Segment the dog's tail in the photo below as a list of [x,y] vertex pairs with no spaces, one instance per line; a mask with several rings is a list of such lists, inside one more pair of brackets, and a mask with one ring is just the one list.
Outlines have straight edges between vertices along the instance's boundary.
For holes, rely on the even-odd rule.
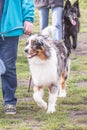
[[[44,35],[46,35],[50,37],[51,39],[52,37],[52,30],[53,32],[56,28],[57,27],[47,26],[46,28],[42,30],[41,34]],[[71,52],[71,51],[65,44],[65,46],[67,50],[67,55],[69,56]],[[55,41],[57,40],[52,40]],[[61,44],[63,44],[62,42]],[[64,41],[64,43],[65,43],[65,42]]]
[[48,36],[54,40],[56,39],[52,37],[56,37],[52,35],[55,35],[51,33],[54,32],[57,30],[57,27],[51,26],[47,26],[46,28],[42,30],[41,34],[43,35],[47,35]]
[[44,35],[46,35],[52,38],[52,26],[47,26],[46,28],[42,30],[41,34]]

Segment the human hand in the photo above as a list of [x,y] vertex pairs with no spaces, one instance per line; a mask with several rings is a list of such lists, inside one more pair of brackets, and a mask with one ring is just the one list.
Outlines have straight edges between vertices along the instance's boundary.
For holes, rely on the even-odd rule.
[[30,21],[25,21],[24,24],[24,33],[27,35],[31,34],[33,27],[33,23],[29,22]]

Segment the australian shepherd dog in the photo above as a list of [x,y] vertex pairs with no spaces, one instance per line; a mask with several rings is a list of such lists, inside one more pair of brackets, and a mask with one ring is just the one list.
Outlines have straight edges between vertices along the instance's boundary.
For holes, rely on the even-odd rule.
[[[67,50],[63,43],[56,41],[52,41],[52,40],[49,36],[41,34],[37,34],[30,36],[28,39],[27,44],[25,48],[25,52],[27,55],[28,60],[29,62],[29,66],[32,77],[32,78],[34,85],[33,89],[34,93],[33,92],[33,97],[38,106],[45,109],[46,110],[47,108],[47,113],[54,113],[56,109],[55,110],[56,102],[57,98],[60,97],[65,97],[66,95],[66,87],[65,83],[68,76],[69,64],[69,58]],[[45,102],[43,98],[44,94],[44,88],[46,88],[47,87],[49,91],[49,94],[48,103]]]

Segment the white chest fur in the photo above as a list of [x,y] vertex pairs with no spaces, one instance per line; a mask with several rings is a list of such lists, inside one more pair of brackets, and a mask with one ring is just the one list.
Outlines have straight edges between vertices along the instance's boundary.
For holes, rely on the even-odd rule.
[[34,84],[37,86],[48,86],[52,84],[53,83],[57,83],[57,58],[56,53],[54,49],[52,49],[52,53],[51,58],[50,58],[47,60],[42,60],[37,57],[35,57],[29,60],[30,69]]

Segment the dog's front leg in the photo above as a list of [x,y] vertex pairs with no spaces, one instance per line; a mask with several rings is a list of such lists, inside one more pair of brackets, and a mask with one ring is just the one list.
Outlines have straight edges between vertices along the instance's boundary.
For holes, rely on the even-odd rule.
[[42,98],[44,94],[44,91],[42,87],[39,87],[35,86],[34,88],[34,92],[33,97],[39,107],[46,109],[47,109],[47,104]]
[[64,42],[66,47],[67,48],[69,53],[71,53],[71,42],[70,37],[66,35],[64,38]]
[[73,49],[76,49],[77,45],[77,34],[76,34],[72,36],[73,42]]
[[51,85],[53,86],[49,87],[49,95],[48,104],[48,108],[47,113],[54,113],[56,111],[55,106],[56,106],[56,102],[58,95],[58,87],[55,85]]

